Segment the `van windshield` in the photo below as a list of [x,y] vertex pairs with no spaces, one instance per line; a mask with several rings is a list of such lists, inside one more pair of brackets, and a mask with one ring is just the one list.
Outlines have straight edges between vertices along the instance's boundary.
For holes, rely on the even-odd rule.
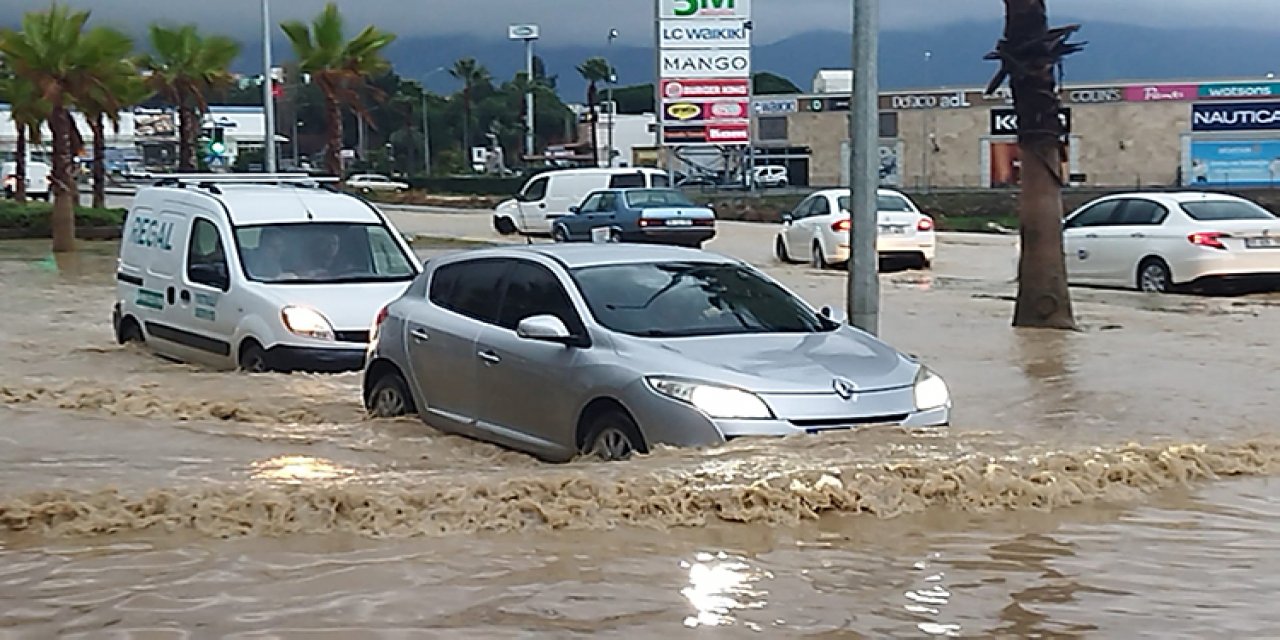
[[235,239],[246,277],[256,282],[306,284],[404,281],[416,276],[414,265],[385,226],[374,224],[348,223],[291,223],[285,224],[242,226],[235,229]]

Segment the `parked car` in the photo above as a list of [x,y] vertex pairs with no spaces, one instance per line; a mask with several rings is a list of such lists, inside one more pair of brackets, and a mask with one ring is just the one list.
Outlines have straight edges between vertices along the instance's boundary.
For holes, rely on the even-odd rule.
[[[50,184],[49,177],[52,169],[49,164],[39,161],[28,161],[25,168],[26,180],[25,179],[26,195],[29,197],[49,201],[50,197]],[[6,198],[12,199],[16,196],[17,178],[17,161],[6,161],[0,167],[0,173],[3,177],[4,194]]]
[[555,220],[570,213],[570,208],[581,204],[588,195],[601,189],[646,188],[664,188],[670,186],[667,173],[656,169],[644,168],[593,168],[556,170],[538,174],[530,178],[516,197],[498,204],[493,219],[494,229],[502,235],[521,234],[550,234]]
[[410,186],[406,182],[393,181],[386,176],[374,174],[360,174],[350,176],[345,183],[348,188],[367,193],[372,192],[403,192],[409,190]]
[[415,414],[440,429],[505,445],[550,460],[566,460],[585,452],[616,460],[658,445],[687,446],[714,445],[736,437],[804,434],[882,424],[924,427],[947,425],[952,405],[946,383],[932,371],[873,336],[833,319],[835,311],[817,311],[789,290],[743,261],[694,249],[627,244],[538,244],[461,252],[432,259],[407,291],[378,314],[363,380],[364,405],[373,416]]
[[758,166],[753,168],[751,172],[751,178],[757,188],[784,188],[788,186],[789,182],[789,175],[786,167],[773,165],[769,166]]
[[699,248],[715,235],[715,214],[711,209],[694,204],[678,190],[667,188],[655,189],[627,189],[598,191],[591,194],[579,206],[571,207],[569,215],[557,219],[552,230],[552,237],[557,242],[584,242],[599,239],[616,242],[671,244]]
[[1280,217],[1245,198],[1215,193],[1185,192],[1181,193],[1131,193],[1112,195],[1091,201],[1068,216],[1064,222],[1064,247],[1069,283],[1076,284],[1115,286],[1154,292],[1164,292],[1214,283],[1280,285]]
[[[813,193],[790,213],[783,215],[783,226],[775,239],[775,256],[785,263],[807,258],[815,268],[824,268],[848,262],[850,254],[849,240],[852,221],[849,211],[849,189],[833,189]],[[936,256],[936,233],[933,219],[920,211],[908,197],[894,190],[882,189],[878,191],[878,219],[877,250],[881,258],[908,260],[918,268],[929,269]]]
[[168,178],[139,190],[125,219],[116,277],[118,294],[111,317],[118,342],[137,342],[168,358],[223,368],[239,368],[250,371],[349,371],[363,368],[370,326],[379,309],[402,293],[422,268],[407,242],[378,209],[351,195],[299,184],[254,183],[244,174],[214,174]]

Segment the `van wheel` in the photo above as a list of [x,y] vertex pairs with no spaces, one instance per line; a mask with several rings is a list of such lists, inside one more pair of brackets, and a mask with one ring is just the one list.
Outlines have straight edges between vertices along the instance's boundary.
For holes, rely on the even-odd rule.
[[647,448],[635,422],[625,411],[615,407],[602,410],[593,417],[588,425],[585,453],[607,461],[615,461],[626,460],[636,453],[647,453]]
[[412,397],[407,384],[401,375],[394,371],[389,371],[381,376],[374,384],[369,394],[367,410],[372,417],[379,418],[389,418],[407,415],[416,411]]
[[240,370],[251,373],[263,373],[269,370],[267,363],[265,350],[257,342],[248,341],[241,349],[238,363]]
[[140,327],[136,321],[131,318],[125,318],[121,323],[117,338],[119,344],[139,343],[140,344],[145,342],[145,338]]
[[514,235],[517,231],[514,222],[509,218],[503,217],[495,218],[494,227],[497,232],[502,235]]

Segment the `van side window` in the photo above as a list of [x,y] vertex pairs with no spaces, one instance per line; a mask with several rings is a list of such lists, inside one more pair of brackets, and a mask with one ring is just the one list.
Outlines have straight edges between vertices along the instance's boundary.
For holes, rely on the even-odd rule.
[[215,224],[205,218],[196,218],[191,232],[187,255],[187,278],[191,283],[204,285],[224,291],[229,289],[229,273],[226,255],[219,231]]
[[665,174],[652,174],[651,179],[651,187],[670,187],[670,182],[668,176]]
[[540,201],[544,199],[546,195],[549,179],[546,177],[535,179],[527,185],[522,195],[522,199],[526,201]]
[[616,174],[610,177],[609,189],[634,188],[643,188],[647,186],[645,182],[645,177],[643,173],[630,173],[626,174]]

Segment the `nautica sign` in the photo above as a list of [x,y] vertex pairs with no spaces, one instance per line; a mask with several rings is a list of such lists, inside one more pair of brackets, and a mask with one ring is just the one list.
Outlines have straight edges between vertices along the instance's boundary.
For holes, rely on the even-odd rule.
[[1280,103],[1264,103],[1253,102],[1243,103],[1197,104],[1193,106],[1192,131],[1235,131],[1258,130],[1280,130]]

